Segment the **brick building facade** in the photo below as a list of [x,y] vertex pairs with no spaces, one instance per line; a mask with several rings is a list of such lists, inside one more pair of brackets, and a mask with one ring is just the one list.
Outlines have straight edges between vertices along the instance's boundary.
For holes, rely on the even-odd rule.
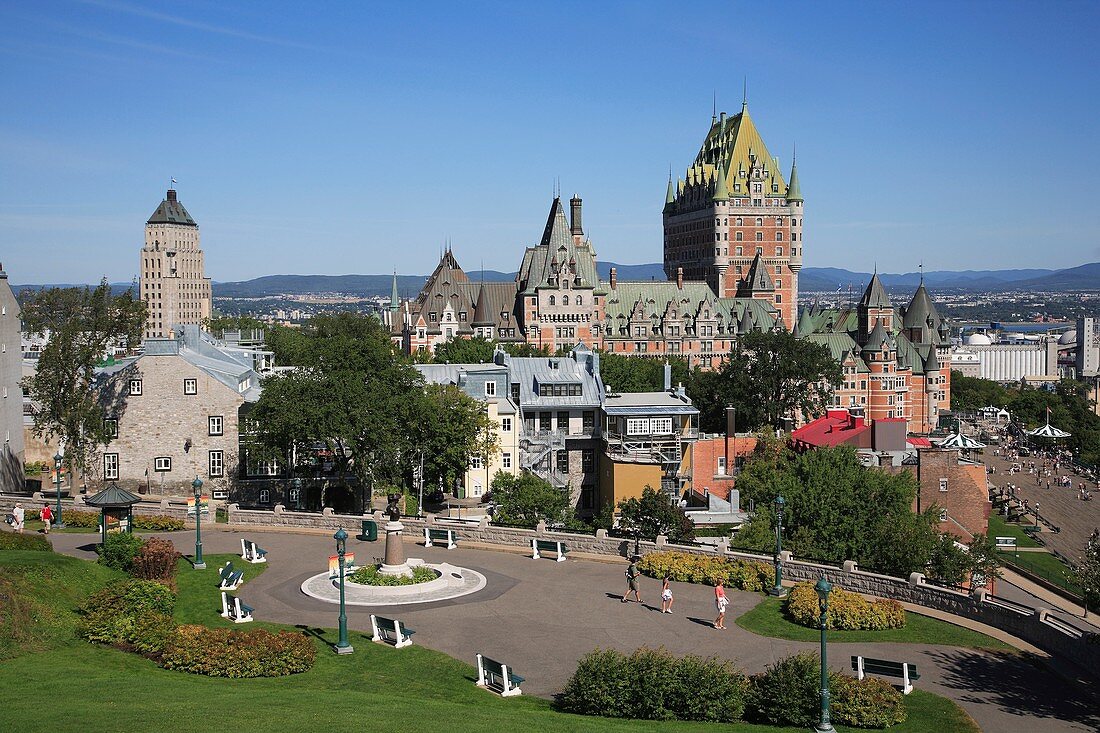
[[918,451],[916,474],[919,486],[915,510],[921,512],[935,506],[939,509],[938,522],[939,531],[957,536],[964,543],[972,539],[975,534],[987,534],[989,517],[992,511],[992,505],[989,499],[985,466],[980,463],[960,460],[958,449],[925,448]]

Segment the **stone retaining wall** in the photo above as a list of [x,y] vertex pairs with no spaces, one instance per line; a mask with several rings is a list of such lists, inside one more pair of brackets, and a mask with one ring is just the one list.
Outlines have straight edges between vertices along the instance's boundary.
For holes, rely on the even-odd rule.
[[[133,506],[133,514],[167,516],[187,521],[187,508],[185,503],[174,503],[167,499],[157,501],[143,501]],[[56,508],[56,498],[43,498],[40,494],[36,494],[30,498],[24,497],[6,496],[0,497],[0,513],[5,515],[11,511],[17,502],[22,504],[25,510],[41,509],[43,505],[48,503],[52,508]],[[85,495],[80,495],[75,499],[62,499],[62,514],[70,510],[93,512],[99,512],[99,509],[84,504]]]
[[[991,596],[983,588],[972,594],[927,583],[923,575],[916,573],[905,579],[860,570],[855,562],[849,561],[837,566],[797,560],[788,552],[783,552],[784,576],[789,580],[814,582],[822,576],[836,586],[852,591],[909,603],[967,618],[1002,630],[1058,657],[1075,663],[1100,679],[1100,634],[1091,633],[1050,615],[1047,608],[1034,608]],[[475,522],[429,516],[425,519],[402,517],[405,537],[421,539],[424,525],[453,530],[459,543],[466,542],[529,548],[532,538],[562,540],[573,551],[599,555],[627,557],[633,550],[634,540],[608,537],[606,531],[600,529],[594,536],[549,530],[542,523],[535,530],[494,526],[485,519]],[[373,519],[381,525],[384,521],[381,512],[358,516],[336,515],[327,509],[321,514],[284,511],[283,506],[276,506],[274,511],[242,510],[232,503],[229,507],[229,521],[234,524],[335,529],[339,527],[358,535],[363,519]],[[729,550],[724,540],[715,547],[670,545],[663,536],[655,542],[642,541],[639,546],[642,552],[670,550],[699,554],[720,555],[733,559],[772,562],[772,557]]]

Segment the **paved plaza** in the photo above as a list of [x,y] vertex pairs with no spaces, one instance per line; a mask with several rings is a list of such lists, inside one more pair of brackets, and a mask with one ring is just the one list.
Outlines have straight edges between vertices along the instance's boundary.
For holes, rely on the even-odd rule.
[[[659,582],[644,578],[640,587],[644,605],[620,603],[625,584],[622,563],[573,559],[560,563],[507,552],[462,548],[452,550],[418,547],[411,553],[433,563],[446,562],[475,570],[487,579],[485,589],[456,600],[414,606],[381,608],[377,612],[398,617],[416,632],[415,643],[472,663],[477,652],[508,662],[528,680],[523,689],[530,694],[551,696],[562,688],[581,656],[597,646],[629,651],[641,646],[664,647],[676,654],[714,655],[731,659],[751,673],[797,651],[815,651],[818,645],[760,637],[730,623],[727,631],[710,628],[714,613],[712,588],[700,585],[674,583],[676,600],[672,616],[659,613]],[[829,648],[831,665],[840,670],[854,654],[913,662],[922,672],[918,687],[955,699],[989,733],[1095,732],[1100,726],[1100,702],[1091,681],[1070,682],[1054,673],[1040,655],[994,653],[927,645],[875,643],[833,644]],[[205,553],[239,553],[241,536],[255,540],[270,553],[267,571],[240,588],[239,596],[255,609],[257,620],[318,627],[335,627],[337,607],[301,593],[302,582],[326,568],[334,543],[327,535],[231,530],[221,527],[204,532]],[[50,537],[59,551],[87,558],[94,557],[91,535],[57,534]],[[370,607],[356,606],[348,609],[353,645],[368,643],[361,632],[370,628]],[[761,601],[761,595],[731,591],[728,619],[735,619]],[[381,543],[350,542],[348,547],[364,562],[382,551]],[[184,554],[193,551],[193,533],[167,534]]]

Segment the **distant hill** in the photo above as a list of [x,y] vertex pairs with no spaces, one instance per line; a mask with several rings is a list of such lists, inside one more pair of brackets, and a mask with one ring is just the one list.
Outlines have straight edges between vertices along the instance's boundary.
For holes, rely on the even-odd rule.
[[[923,273],[927,287],[942,289],[981,290],[994,290],[1011,288],[1030,280],[1052,275],[1055,271],[1044,269],[1018,269],[993,271],[930,271]],[[831,292],[840,287],[846,291],[850,283],[855,289],[870,281],[873,273],[863,272],[854,272],[838,268],[808,268],[801,270],[799,281],[800,292]],[[922,276],[918,271],[902,274],[880,273],[879,278],[888,290],[915,290]]]
[[1100,289],[1100,261],[1062,270],[1024,281],[1018,285],[1039,290],[1057,290]]

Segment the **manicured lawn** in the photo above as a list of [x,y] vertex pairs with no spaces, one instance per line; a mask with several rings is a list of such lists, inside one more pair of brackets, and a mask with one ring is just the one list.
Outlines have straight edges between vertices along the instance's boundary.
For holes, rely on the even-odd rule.
[[[970,648],[1004,651],[1015,649],[1009,645],[979,632],[936,619],[908,611],[904,628],[878,631],[849,631],[829,630],[828,637],[832,642],[882,642],[939,644]],[[789,620],[782,611],[782,599],[767,598],[754,608],[736,619],[737,626],[760,635],[797,641],[819,641],[821,631],[802,626]]]
[[[318,660],[311,671],[285,678],[237,680],[205,677],[163,670],[146,657],[94,645],[76,639],[74,605],[117,574],[88,562],[44,552],[0,551],[0,581],[18,589],[20,602],[41,605],[55,617],[33,645],[11,637],[8,650],[15,653],[0,666],[0,689],[5,689],[4,721],[23,733],[38,731],[85,733],[122,730],[181,730],[217,733],[232,731],[293,733],[331,729],[421,732],[439,728],[457,733],[504,730],[517,731],[729,731],[733,733],[792,733],[798,729],[761,726],[616,720],[565,715],[552,710],[550,701],[524,696],[505,700],[475,687],[473,666],[419,646],[398,650],[373,644],[360,633],[352,633],[353,656],[336,656],[328,648],[336,639],[332,629],[310,629],[318,644]],[[195,571],[184,561],[177,580],[180,596],[176,613],[177,619],[220,626],[216,604],[218,563],[236,556],[210,555],[207,571]],[[911,720],[889,730],[901,733],[977,732],[965,714],[949,700],[918,690],[906,698]],[[234,566],[253,577],[265,569],[234,558]],[[0,635],[13,636],[0,624]]]
[[1011,553],[999,553],[1002,560],[1006,565],[1013,565],[1028,571],[1076,594],[1080,595],[1081,590],[1068,566],[1055,556],[1047,552],[1022,552],[1015,555]]
[[1024,532],[1022,527],[1031,525],[1010,524],[1006,522],[1002,516],[994,514],[990,516],[988,523],[988,537],[993,538],[1000,536],[1007,536],[1017,538],[1017,547],[1041,547],[1042,545]]

